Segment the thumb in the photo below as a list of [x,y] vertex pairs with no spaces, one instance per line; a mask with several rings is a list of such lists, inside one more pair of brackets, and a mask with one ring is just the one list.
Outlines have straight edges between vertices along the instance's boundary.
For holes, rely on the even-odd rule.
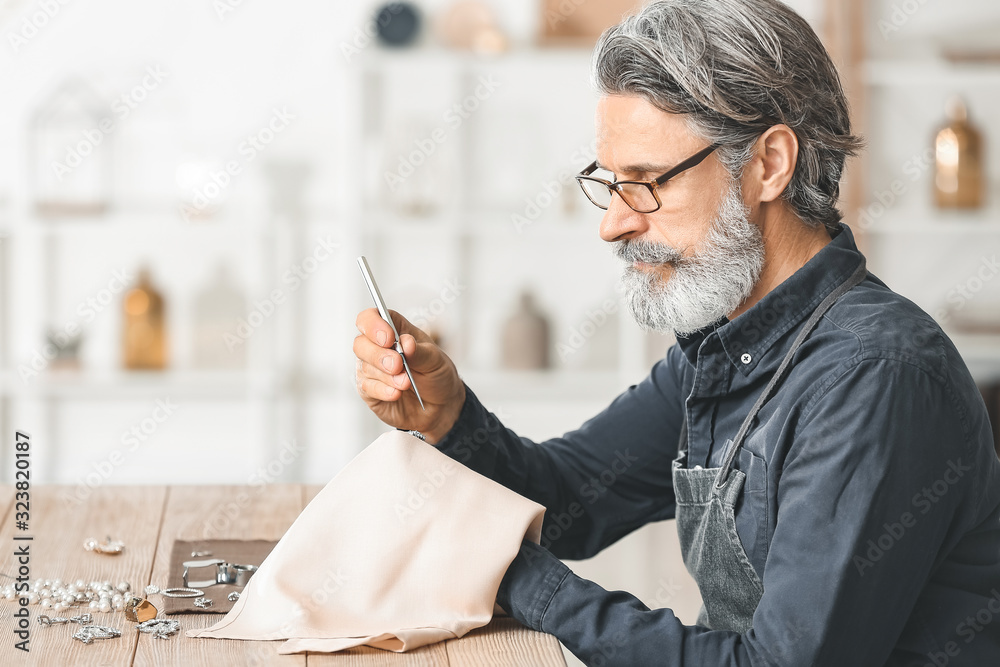
[[434,370],[441,363],[441,354],[435,343],[430,339],[418,341],[413,335],[400,333],[400,342],[407,361],[413,370],[424,373]]

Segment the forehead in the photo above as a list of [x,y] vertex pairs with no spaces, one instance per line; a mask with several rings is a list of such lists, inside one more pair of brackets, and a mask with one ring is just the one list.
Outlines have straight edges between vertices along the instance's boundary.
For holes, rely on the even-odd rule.
[[603,166],[610,166],[667,160],[700,147],[700,142],[689,130],[685,116],[665,112],[641,97],[630,95],[611,95],[601,97],[598,101],[595,121],[596,129],[598,159]]

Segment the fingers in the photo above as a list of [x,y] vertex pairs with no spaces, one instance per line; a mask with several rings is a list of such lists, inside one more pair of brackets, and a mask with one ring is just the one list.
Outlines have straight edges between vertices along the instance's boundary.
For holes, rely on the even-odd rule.
[[[356,326],[361,333],[366,336],[374,343],[382,347],[391,347],[395,342],[392,330],[388,323],[383,320],[375,308],[370,308],[360,312],[356,319]],[[394,315],[394,311],[390,311],[390,315]]]
[[372,367],[381,370],[390,375],[396,375],[404,371],[401,356],[394,350],[381,347],[370,340],[366,335],[362,334],[354,339],[353,351],[358,359]]
[[[409,387],[408,378],[403,377],[404,382],[380,372],[359,359],[356,362],[356,388],[359,395],[363,398],[378,401],[395,401],[402,395],[402,391]],[[403,384],[407,386],[396,389],[393,384]]]

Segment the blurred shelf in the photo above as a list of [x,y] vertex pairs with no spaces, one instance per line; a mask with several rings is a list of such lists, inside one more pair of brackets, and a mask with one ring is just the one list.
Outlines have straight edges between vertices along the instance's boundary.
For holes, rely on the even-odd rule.
[[1000,334],[978,334],[955,332],[944,330],[961,354],[975,380],[982,383],[997,381],[1000,377]]
[[366,49],[357,55],[357,62],[367,68],[377,68],[398,65],[413,65],[471,70],[478,69],[485,65],[507,65],[522,66],[535,69],[540,66],[566,64],[577,66],[582,62],[590,64],[593,54],[593,46],[542,46],[530,45],[510,48],[499,53],[478,53],[470,51],[437,47],[424,47],[392,49],[379,47]]
[[366,218],[369,223],[364,226],[364,233],[370,235],[403,236],[432,235],[436,238],[443,238],[447,235],[458,237],[511,238],[533,235],[537,236],[566,238],[568,236],[585,234],[597,239],[597,227],[601,221],[596,208],[593,215],[580,214],[572,216],[541,217],[519,224],[514,221],[513,216],[521,214],[501,209],[473,209],[466,215],[448,213],[417,218],[385,212],[367,213]]
[[164,207],[130,208],[115,209],[100,217],[41,217],[31,213],[20,216],[21,225],[8,228],[12,234],[66,235],[71,236],[77,234],[92,236],[96,234],[111,234],[116,235],[161,233],[170,234],[251,233],[257,234],[264,233],[269,227],[259,215],[244,216],[234,212],[220,213],[218,217],[185,221],[176,210]]
[[95,400],[174,397],[215,399],[272,398],[279,392],[278,374],[271,372],[256,372],[231,370],[113,371],[109,372],[64,370],[46,370],[24,380],[16,370],[0,372],[0,395],[21,398],[50,398]]
[[926,235],[968,235],[977,234],[1000,235],[1000,210],[989,208],[971,212],[918,210],[912,211],[892,211],[866,225],[859,224],[855,226],[861,233],[879,235],[915,234]]
[[966,89],[982,86],[1000,86],[1000,63],[969,63],[955,64],[942,60],[895,60],[887,59],[870,61],[864,64],[863,79],[868,85],[879,87],[904,86],[943,86]]

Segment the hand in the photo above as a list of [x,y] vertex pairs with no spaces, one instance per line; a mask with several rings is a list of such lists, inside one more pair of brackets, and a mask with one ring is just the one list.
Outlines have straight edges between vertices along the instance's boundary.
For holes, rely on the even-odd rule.
[[465,388],[453,362],[429,336],[395,311],[388,310],[399,335],[404,354],[426,409],[422,410],[405,371],[400,354],[393,349],[395,341],[392,329],[381,317],[375,308],[369,308],[358,314],[356,325],[361,334],[354,339],[353,349],[357,358],[356,383],[358,392],[376,416],[385,423],[394,427],[421,431],[431,444],[438,442],[451,428],[457,420],[465,400]]

